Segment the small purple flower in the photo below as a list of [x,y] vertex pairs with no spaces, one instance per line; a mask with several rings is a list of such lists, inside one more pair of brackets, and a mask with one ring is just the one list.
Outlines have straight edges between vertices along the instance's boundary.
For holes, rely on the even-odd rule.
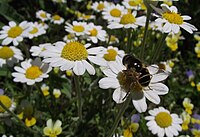
[[200,120],[200,115],[199,114],[195,114],[194,113],[193,118]]
[[3,95],[4,94],[4,90],[0,88],[0,95]]
[[186,74],[188,77],[189,81],[193,80],[194,79],[194,75],[192,70],[188,70],[187,72],[186,70]]
[[131,120],[132,122],[137,123],[140,121],[140,115],[138,114],[134,114],[133,116],[132,114]]

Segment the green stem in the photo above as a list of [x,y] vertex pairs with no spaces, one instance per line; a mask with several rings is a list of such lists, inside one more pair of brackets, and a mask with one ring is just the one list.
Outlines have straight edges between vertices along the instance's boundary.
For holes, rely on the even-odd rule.
[[149,22],[151,13],[153,9],[151,8],[147,8],[147,16],[145,26],[144,35],[143,40],[141,44],[140,58],[143,62],[144,58],[144,53],[146,45],[146,42],[148,31]]
[[36,83],[37,90],[40,92],[43,99],[44,100],[49,112],[52,117],[53,117],[53,112],[52,112],[47,100],[44,95],[39,85],[37,84]]
[[78,112],[79,120],[82,121],[82,104],[81,91],[80,87],[79,78],[76,74],[74,77],[75,87],[75,89],[77,93],[77,98]]
[[126,50],[126,53],[129,53],[131,48],[131,43],[130,45],[131,41],[131,36],[132,30],[130,29],[128,29],[128,38]]
[[120,120],[123,115],[131,100],[131,95],[129,95],[125,102],[124,102],[119,110],[119,112],[117,114],[116,118],[112,127],[110,131],[109,132],[108,137],[112,137],[112,136],[114,133],[117,127]]
[[21,119],[19,119],[19,117],[7,108],[1,101],[0,99],[0,106],[5,110],[12,116],[17,119],[21,126],[22,125],[24,128],[25,129],[30,132],[34,134],[40,134],[41,136],[41,133],[39,132],[37,132],[33,130],[32,129],[27,127],[24,123],[24,122],[21,121]]
[[150,61],[151,64],[155,62],[160,55],[162,47],[166,38],[168,34],[169,33],[163,33],[155,48],[154,52],[151,54],[153,55],[151,59],[151,63]]

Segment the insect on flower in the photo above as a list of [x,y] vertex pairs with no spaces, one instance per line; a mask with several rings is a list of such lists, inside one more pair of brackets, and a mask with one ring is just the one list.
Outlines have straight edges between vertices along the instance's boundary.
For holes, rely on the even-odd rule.
[[123,64],[126,68],[126,70],[124,70],[118,74],[118,79],[122,79],[118,81],[120,82],[120,84],[125,91],[127,91],[127,95],[123,98],[126,98],[129,94],[131,90],[138,91],[142,91],[142,88],[148,86],[152,77],[152,75],[151,75],[146,67],[147,66],[140,61],[140,60],[135,57],[131,55],[125,55],[122,61]]

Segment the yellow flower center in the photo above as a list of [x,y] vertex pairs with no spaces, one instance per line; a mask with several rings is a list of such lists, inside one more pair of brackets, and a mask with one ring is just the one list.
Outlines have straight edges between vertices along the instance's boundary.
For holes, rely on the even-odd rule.
[[159,64],[158,65],[159,69],[167,70],[166,69],[166,68],[165,64],[161,63]]
[[114,17],[120,17],[121,15],[121,11],[118,9],[115,8],[110,11],[110,15]]
[[9,31],[8,32],[8,37],[15,38],[18,36],[20,36],[22,34],[23,30],[20,26],[14,26],[16,27],[11,27]]
[[39,15],[43,18],[47,18],[46,13],[42,13]]
[[161,112],[157,114],[155,118],[156,123],[162,128],[164,128],[169,127],[172,123],[172,118],[170,114],[166,112]]
[[37,66],[32,66],[27,69],[25,74],[26,78],[31,79],[36,79],[37,78],[43,73],[41,69]]
[[121,19],[120,22],[120,24],[131,24],[136,22],[136,18],[130,13],[126,14],[124,14]]
[[86,15],[82,16],[84,19],[90,19],[91,17],[91,15]]
[[[11,107],[12,103],[11,99],[7,96],[5,95],[0,95],[0,100],[3,105],[9,109]],[[5,111],[0,105],[0,113],[4,113]]]
[[5,47],[0,48],[0,58],[4,59],[8,59],[12,57],[13,57],[14,53],[12,49],[8,47],[5,46]]
[[167,20],[171,23],[180,25],[183,24],[183,18],[180,16],[181,15],[173,12],[166,12],[162,14],[162,17]]
[[90,35],[93,36],[97,36],[98,32],[97,29],[94,28],[90,31]]
[[104,59],[108,61],[115,61],[116,60],[117,52],[116,50],[112,49],[108,49],[107,52],[109,53],[105,54],[104,55]]
[[104,8],[105,7],[103,3],[100,3],[97,7],[98,10],[103,10]]
[[52,18],[55,20],[60,20],[62,18],[58,15],[54,15]]
[[34,34],[38,32],[38,28],[34,27],[33,28],[29,33],[32,34]]
[[73,26],[73,30],[76,32],[83,32],[85,30],[83,26],[79,25],[75,26]]
[[78,42],[70,42],[66,44],[62,50],[61,57],[68,60],[73,61],[77,61],[78,59],[78,61],[87,59],[88,53],[86,49],[83,44],[82,44]]

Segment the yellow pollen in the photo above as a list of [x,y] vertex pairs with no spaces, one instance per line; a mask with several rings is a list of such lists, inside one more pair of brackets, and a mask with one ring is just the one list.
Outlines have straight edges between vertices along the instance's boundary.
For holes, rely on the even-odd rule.
[[14,26],[16,27],[11,27],[9,31],[8,32],[8,37],[15,38],[18,36],[20,36],[22,34],[23,30],[20,26]]
[[32,66],[27,69],[25,74],[26,78],[31,79],[36,79],[37,78],[43,73],[41,69],[37,66]]
[[105,7],[103,3],[100,3],[97,7],[98,10],[103,10],[104,8]]
[[136,20],[134,16],[130,13],[126,14],[124,14],[121,19],[120,22],[120,24],[131,24],[136,22]]
[[104,55],[104,59],[108,61],[115,61],[116,60],[117,52],[116,50],[112,49],[108,49],[107,52],[109,53],[105,54]]
[[159,69],[167,70],[166,69],[166,68],[165,64],[159,63],[161,64],[158,64]]
[[121,11],[118,9],[115,8],[110,11],[110,15],[114,17],[120,17],[121,15]]
[[84,19],[90,19],[91,17],[91,15],[86,15],[82,16]]
[[66,44],[62,50],[61,55],[62,58],[72,61],[78,61],[87,59],[88,55],[88,53],[86,49],[83,44],[82,44],[78,42],[68,42],[70,43],[66,43]]
[[83,32],[85,30],[83,26],[79,25],[75,26],[73,26],[73,30],[76,32]]
[[14,56],[14,53],[12,49],[8,47],[5,46],[5,47],[0,48],[0,58],[4,59],[8,59]]
[[90,31],[90,35],[93,36],[97,36],[98,32],[94,27],[93,30]]
[[46,13],[42,13],[39,15],[43,18],[47,18]]
[[155,118],[156,123],[162,128],[166,128],[170,126],[171,126],[172,122],[172,118],[170,114],[166,112],[161,112],[157,114]]
[[32,34],[34,34],[38,32],[38,28],[34,27],[33,28],[29,33]]
[[54,15],[52,18],[55,20],[60,20],[62,18],[58,15]]
[[163,18],[167,20],[171,23],[180,25],[183,24],[183,18],[180,16],[181,15],[173,12],[165,12],[167,13],[163,13],[162,16]]
[[[7,96],[5,95],[0,95],[0,100],[3,105],[9,109],[11,107],[12,103],[11,99]],[[4,113],[5,111],[0,105],[0,113]]]

